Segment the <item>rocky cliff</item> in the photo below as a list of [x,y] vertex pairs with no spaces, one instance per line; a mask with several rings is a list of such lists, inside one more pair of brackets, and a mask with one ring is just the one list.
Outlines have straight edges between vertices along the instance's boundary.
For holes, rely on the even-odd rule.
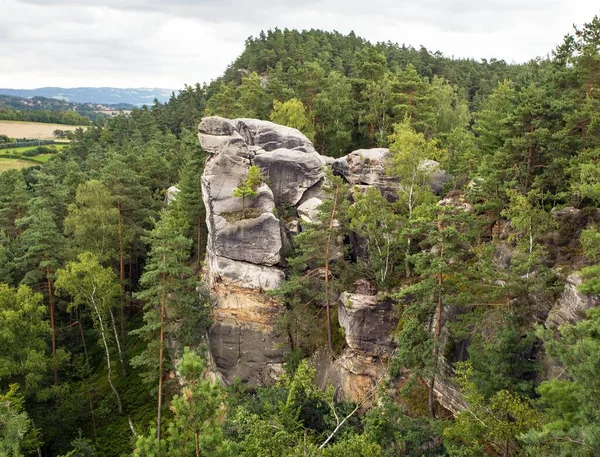
[[[280,376],[285,358],[290,349],[287,335],[277,329],[277,319],[284,311],[282,305],[271,299],[267,292],[278,287],[285,278],[286,250],[305,222],[314,222],[324,196],[321,188],[325,179],[324,168],[329,167],[350,184],[359,188],[377,187],[390,201],[397,197],[398,181],[386,175],[384,167],[390,151],[382,148],[358,150],[336,160],[319,155],[309,140],[298,130],[259,120],[207,117],[198,125],[201,148],[210,153],[202,178],[202,188],[207,217],[208,235],[205,278],[214,298],[213,325],[209,332],[210,350],[217,368],[227,383],[239,379],[253,386],[270,385]],[[341,397],[357,402],[388,373],[388,362],[395,348],[394,332],[398,324],[397,305],[371,290],[367,284],[357,284],[355,290],[342,293],[338,301],[338,318],[346,340],[346,348],[334,361],[324,354],[316,354],[313,358],[323,385],[333,383]],[[553,327],[580,319],[584,310],[599,303],[598,297],[587,297],[576,291],[580,280],[575,274],[568,277],[564,291],[551,306],[545,325]],[[466,406],[451,379],[452,370],[447,360],[442,360],[434,388],[439,402],[454,413]],[[255,197],[244,200],[233,196],[233,192],[253,164],[259,166],[265,178]],[[431,187],[439,194],[448,178],[436,162],[428,161],[422,165],[433,169]],[[453,312],[450,306],[444,313]]]
[[[330,166],[351,184],[377,187],[392,199],[398,183],[386,176],[382,164],[389,154],[387,149],[360,150],[334,161],[317,153],[309,140],[298,130],[264,121],[207,117],[199,124],[199,141],[204,150],[210,153],[202,178],[203,196],[207,212],[208,240],[205,276],[215,301],[213,312],[214,323],[209,333],[211,352],[217,367],[228,383],[237,378],[252,385],[271,384],[279,375],[289,346],[285,335],[277,331],[276,321],[283,308],[264,292],[275,288],[284,280],[285,250],[304,222],[314,222],[323,197],[321,189],[324,179],[324,168]],[[398,322],[392,302],[364,293],[343,293],[339,301],[339,321],[346,334],[348,347],[341,357],[322,365],[321,375],[324,381],[336,384],[342,396],[356,400],[372,387],[387,371],[386,363],[394,347],[392,334]],[[233,191],[246,176],[251,165],[259,166],[267,182],[259,188],[257,196],[245,202],[233,196]],[[285,220],[277,217],[284,213],[288,216]]]

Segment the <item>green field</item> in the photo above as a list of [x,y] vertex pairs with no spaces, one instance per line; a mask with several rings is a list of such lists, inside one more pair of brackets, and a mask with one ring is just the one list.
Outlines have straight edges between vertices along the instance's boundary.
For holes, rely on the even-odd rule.
[[[20,169],[34,166],[45,163],[57,154],[54,153],[46,154],[42,154],[30,157],[26,157],[22,155],[25,152],[36,148],[39,146],[26,146],[28,147],[23,147],[0,150],[0,173],[9,169]],[[63,143],[61,144],[50,145],[49,147],[54,147],[58,152],[68,146],[68,144]]]
[[[35,149],[39,146],[37,145],[33,146],[26,146],[14,148],[4,149],[0,150],[0,154],[21,154],[26,151]],[[41,145],[46,147],[55,148],[57,152],[63,149],[68,146],[68,143],[59,143],[55,144]]]

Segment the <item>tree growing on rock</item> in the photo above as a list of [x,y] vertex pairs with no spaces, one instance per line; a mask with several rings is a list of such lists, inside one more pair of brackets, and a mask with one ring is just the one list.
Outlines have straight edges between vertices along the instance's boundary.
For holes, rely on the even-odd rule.
[[241,181],[233,191],[233,196],[237,198],[242,198],[242,217],[246,219],[246,212],[245,199],[248,197],[254,197],[258,196],[258,190],[264,179],[260,168],[255,165],[251,165],[248,171],[246,178]]

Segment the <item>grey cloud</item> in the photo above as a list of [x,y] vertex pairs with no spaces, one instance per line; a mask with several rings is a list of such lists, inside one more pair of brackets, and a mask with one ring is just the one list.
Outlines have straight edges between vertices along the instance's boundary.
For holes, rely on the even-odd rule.
[[241,52],[245,38],[273,27],[335,29],[345,33],[352,30],[371,41],[391,41],[440,50],[447,55],[525,60],[547,52],[570,30],[570,24],[591,20],[590,11],[597,12],[596,0],[581,0],[577,8],[572,8],[568,0],[545,0],[543,7],[536,0],[372,0],[365,4],[364,0],[254,0],[251,4],[246,0],[175,0],[168,2],[144,0],[1,0],[3,4],[0,19],[0,60],[4,67],[0,74],[0,86],[18,86],[65,85],[75,80],[81,85],[147,85],[180,88],[186,83],[203,82],[215,77]]

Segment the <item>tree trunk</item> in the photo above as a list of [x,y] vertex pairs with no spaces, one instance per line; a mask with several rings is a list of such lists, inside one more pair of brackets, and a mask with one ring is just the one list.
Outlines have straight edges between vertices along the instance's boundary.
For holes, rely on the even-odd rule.
[[200,457],[201,456],[200,452],[199,443],[199,435],[197,431],[194,433],[195,443],[196,457]]
[[[435,418],[434,388],[439,356],[439,338],[441,333],[442,323],[443,291],[443,272],[438,272],[438,293],[436,311],[436,320],[434,336],[433,367],[430,383],[428,400],[429,412],[431,418]],[[444,259],[444,243],[442,238],[440,250],[440,258]],[[441,232],[444,228],[442,224],[438,222],[438,228]]]
[[331,242],[333,231],[333,224],[337,207],[338,191],[337,187],[334,195],[333,206],[330,220],[328,237],[327,242],[325,256],[325,284],[326,306],[327,321],[328,341],[328,349],[331,355],[333,351],[332,334],[331,312],[330,307],[329,282],[329,262]]
[[[162,403],[163,377],[163,365],[164,343],[164,334],[165,312],[165,304],[166,298],[163,293],[161,297],[161,306],[160,317],[161,321],[160,326],[159,357],[159,373],[158,396],[157,426],[157,438],[160,442],[161,436]],[[162,278],[164,284],[165,274],[163,272]]]
[[[122,214],[121,203],[118,203],[117,207],[119,216],[118,217],[118,226],[119,248],[119,271],[120,283],[124,293],[122,294],[121,298],[120,309],[119,313],[121,337],[124,342],[125,340],[125,329],[124,306],[124,298],[126,289],[125,280],[125,265],[124,261],[125,255],[124,249],[125,250],[123,229]],[[123,365],[124,375],[125,373],[125,369]]]
[[126,367],[125,365],[120,342],[117,331],[115,319],[112,310],[109,310],[110,315],[114,334],[120,361],[122,369],[123,376],[126,376]]
[[75,323],[77,323],[80,331],[80,335],[82,339],[82,343],[88,372],[88,379],[85,384],[88,397],[88,401],[90,409],[94,439],[95,443],[97,440],[97,434],[95,416],[90,388],[89,385],[89,379],[91,376],[91,369],[88,356],[83,329],[80,319]]
[[53,364],[53,370],[54,384],[58,386],[58,378],[56,362],[56,337],[55,324],[54,301],[54,295],[52,283],[50,267],[48,265],[46,268],[46,276],[49,299],[50,322],[51,324],[51,341]]
[[105,351],[106,358],[107,362],[107,376],[109,384],[115,395],[117,399],[119,413],[122,414],[123,410],[121,400],[117,390],[112,381],[112,374],[110,353],[106,336],[106,330],[105,332],[104,322],[95,302],[93,295],[90,299],[93,307],[95,311],[99,322],[100,328],[101,337]]

